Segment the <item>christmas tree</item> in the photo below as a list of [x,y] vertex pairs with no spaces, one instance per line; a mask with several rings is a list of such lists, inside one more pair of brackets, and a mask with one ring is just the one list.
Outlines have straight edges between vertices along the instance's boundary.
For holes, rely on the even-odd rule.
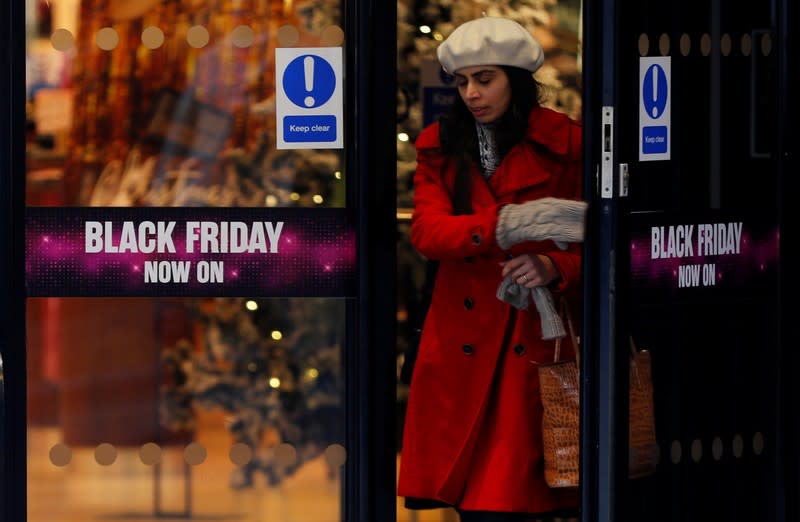
[[[329,445],[344,443],[343,379],[341,361],[344,333],[344,304],[342,300],[309,298],[248,300],[240,298],[219,298],[211,300],[191,301],[188,305],[202,326],[202,344],[197,348],[185,339],[164,351],[164,364],[168,378],[162,389],[161,420],[163,425],[175,431],[193,431],[195,410],[220,408],[228,413],[226,427],[231,435],[231,444],[242,443],[252,448],[253,456],[246,464],[235,469],[230,481],[232,488],[243,488],[253,486],[255,473],[263,473],[268,485],[277,485],[305,462],[322,454]],[[278,444],[288,444],[295,449],[293,459],[279,458],[275,451]]]

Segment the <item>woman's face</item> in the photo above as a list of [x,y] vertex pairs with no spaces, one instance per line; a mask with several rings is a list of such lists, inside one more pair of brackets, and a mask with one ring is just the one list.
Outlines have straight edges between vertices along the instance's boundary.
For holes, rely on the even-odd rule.
[[511,99],[511,90],[509,78],[502,67],[487,65],[464,67],[455,71],[456,83],[460,96],[477,121],[481,123],[488,123],[498,120],[508,109]]

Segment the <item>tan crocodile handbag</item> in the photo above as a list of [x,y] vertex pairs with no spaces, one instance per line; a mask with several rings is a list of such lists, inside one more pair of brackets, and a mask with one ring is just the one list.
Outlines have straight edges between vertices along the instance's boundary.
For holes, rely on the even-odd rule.
[[[573,322],[566,302],[562,300],[561,308],[576,355],[575,360],[561,360],[561,339],[556,340],[554,362],[540,365],[538,369],[540,380],[540,392],[543,409],[542,429],[546,483],[553,488],[573,488],[579,486],[580,412],[579,340],[575,333]],[[650,353],[645,350],[637,351],[631,338],[630,380],[629,477],[638,478],[654,473],[659,456],[655,435],[655,431]]]
[[551,488],[562,488],[577,487],[579,483],[580,411],[579,343],[566,301],[562,298],[560,312],[565,319],[576,356],[576,360],[561,360],[562,338],[557,338],[555,344],[554,362],[539,365],[540,393],[543,408],[542,429],[545,481]]

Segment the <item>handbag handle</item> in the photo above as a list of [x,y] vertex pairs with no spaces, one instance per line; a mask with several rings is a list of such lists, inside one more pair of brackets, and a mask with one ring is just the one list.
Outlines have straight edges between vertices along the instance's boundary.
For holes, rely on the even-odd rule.
[[[565,297],[561,297],[561,301],[560,312],[565,319],[568,326],[568,329],[575,353],[576,361],[579,369],[580,367],[580,347],[578,338],[575,332],[574,326],[568,303]],[[558,362],[560,358],[561,346],[563,337],[556,338],[556,341],[554,355],[554,362]]]
[[636,356],[638,352],[633,339],[632,335],[629,335],[629,343],[631,355],[630,366],[636,379],[636,384],[639,389],[643,389],[643,385],[639,373],[639,368],[636,362]]

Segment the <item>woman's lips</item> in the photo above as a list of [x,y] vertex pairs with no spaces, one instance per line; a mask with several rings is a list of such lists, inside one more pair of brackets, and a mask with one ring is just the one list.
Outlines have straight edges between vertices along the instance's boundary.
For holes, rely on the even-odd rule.
[[473,115],[475,116],[479,116],[483,114],[489,110],[485,107],[480,107],[482,108],[472,108],[470,109]]

